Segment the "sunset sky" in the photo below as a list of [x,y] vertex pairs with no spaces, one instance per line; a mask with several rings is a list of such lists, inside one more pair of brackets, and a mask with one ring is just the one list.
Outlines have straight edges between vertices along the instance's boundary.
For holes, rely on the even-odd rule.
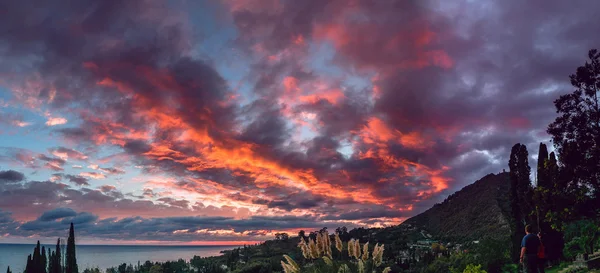
[[555,117],[553,99],[571,90],[568,76],[585,61],[588,49],[600,47],[600,1],[594,0],[455,0],[205,0],[104,0],[0,1],[0,243],[27,242],[67,235],[68,223],[74,222],[80,243],[238,244],[271,239],[276,232],[312,231],[323,228],[393,225],[421,212],[484,175],[505,169],[512,144],[526,143],[535,167],[538,143],[550,141],[544,129]]

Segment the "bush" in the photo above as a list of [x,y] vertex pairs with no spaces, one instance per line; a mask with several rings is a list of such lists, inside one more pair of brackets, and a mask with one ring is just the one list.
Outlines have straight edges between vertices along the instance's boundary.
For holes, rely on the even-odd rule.
[[575,259],[577,255],[586,253],[585,252],[585,240],[579,237],[573,237],[566,245],[565,243],[565,247],[563,251],[564,252],[564,256],[568,259],[573,260]]
[[463,272],[464,273],[488,273],[485,270],[481,269],[481,265],[477,265],[470,264],[469,263]]
[[505,264],[502,268],[502,273],[518,273],[518,265],[516,264]]
[[574,257],[578,254],[589,254],[593,253],[594,247],[597,243],[600,236],[600,228],[593,222],[589,220],[582,220],[571,223],[565,227],[565,240],[567,243],[565,246],[564,254],[570,258]]
[[511,262],[510,259],[510,249],[507,244],[503,241],[490,239],[486,239],[481,241],[481,243],[477,245],[475,250],[477,255],[477,260],[480,265],[490,273],[499,273],[503,272],[503,266]]

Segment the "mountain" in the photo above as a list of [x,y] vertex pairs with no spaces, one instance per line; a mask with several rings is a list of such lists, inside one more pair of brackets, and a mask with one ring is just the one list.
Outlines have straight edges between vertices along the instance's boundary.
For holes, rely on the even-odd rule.
[[[426,211],[407,220],[399,225],[382,228],[358,228],[350,230],[341,237],[345,242],[351,238],[359,239],[361,243],[368,242],[386,244],[386,259],[408,259],[411,253],[416,254],[408,249],[416,243],[426,248],[431,247],[431,242],[426,242],[422,244],[418,241],[429,238],[446,242],[464,243],[489,238],[509,242],[510,228],[508,217],[510,210],[509,193],[510,185],[509,174],[504,172],[499,174],[489,174],[472,184],[451,195],[444,202],[435,205]],[[291,237],[283,239],[269,240],[261,244],[222,252],[222,256],[204,258],[194,257],[197,263],[226,264],[234,273],[267,271],[279,268],[284,254],[300,259],[302,255],[297,247],[298,237]]]
[[414,230],[423,230],[430,234],[436,239],[459,242],[474,241],[486,238],[490,238],[502,240],[508,240],[510,233],[509,215],[510,209],[509,193],[510,187],[509,172],[503,172],[498,174],[489,174],[470,185],[451,195],[444,201],[435,205],[426,211],[407,220],[399,226],[405,229],[412,226]]

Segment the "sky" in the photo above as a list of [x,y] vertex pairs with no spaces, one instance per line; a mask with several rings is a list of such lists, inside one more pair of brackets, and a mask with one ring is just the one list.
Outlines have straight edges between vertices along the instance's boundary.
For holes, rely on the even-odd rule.
[[600,46],[600,1],[594,0],[455,0],[302,0],[162,0],[71,0],[41,1],[0,1],[0,243],[27,243],[67,236],[68,223],[74,222],[80,244],[246,244],[271,239],[278,232],[314,231],[325,227],[381,227],[401,223],[485,175],[506,169],[511,146],[522,142],[529,148],[531,166],[535,166],[539,142],[549,143],[546,127],[556,116],[553,100],[573,90],[567,77],[585,62],[588,50]]

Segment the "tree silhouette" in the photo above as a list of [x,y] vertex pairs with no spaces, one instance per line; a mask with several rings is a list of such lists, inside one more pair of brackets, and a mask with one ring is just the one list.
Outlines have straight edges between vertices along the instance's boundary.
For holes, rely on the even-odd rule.
[[7,269],[7,273],[12,273],[11,269],[10,271],[10,266],[8,266]]
[[305,232],[304,230],[300,230],[298,233],[298,235],[300,238],[301,239],[305,239]]
[[62,271],[61,256],[60,241],[60,237],[57,241],[56,248],[54,254],[53,269],[54,271],[50,273],[63,273]]
[[554,103],[559,116],[548,127],[547,132],[552,136],[552,140],[557,151],[562,165],[561,172],[561,179],[565,180],[562,191],[576,195],[579,200],[577,207],[583,210],[578,213],[591,217],[596,217],[598,213],[600,193],[600,101],[599,97],[600,87],[600,53],[595,49],[591,49],[588,54],[589,60],[582,66],[578,67],[575,74],[570,75],[571,84],[577,89],[571,93],[560,96]]
[[45,247],[42,246],[41,251],[41,262],[40,260],[41,267],[41,271],[39,272],[46,273],[47,273],[47,260]]
[[32,273],[33,271],[32,259],[31,254],[29,254],[27,260],[26,267],[24,272],[27,273]]
[[511,187],[510,194],[512,229],[511,239],[512,243],[511,253],[511,257],[514,262],[518,261],[520,253],[520,245],[521,239],[524,235],[524,227],[527,222],[532,222],[529,217],[532,210],[532,195],[533,195],[530,178],[530,168],[528,162],[528,152],[526,146],[518,143],[512,147],[509,163]]
[[55,267],[55,262],[54,251],[53,253],[49,247],[48,249],[48,268],[47,272],[49,273],[53,273],[55,272],[54,265]]
[[70,225],[69,237],[68,237],[66,254],[65,271],[67,273],[78,273],[78,268],[76,260],[75,242],[74,227],[72,222]]
[[547,147],[544,143],[540,143],[540,145],[538,155],[537,174],[537,187],[541,186],[542,187],[548,188],[548,177],[545,165],[549,159],[548,156],[548,152]]

